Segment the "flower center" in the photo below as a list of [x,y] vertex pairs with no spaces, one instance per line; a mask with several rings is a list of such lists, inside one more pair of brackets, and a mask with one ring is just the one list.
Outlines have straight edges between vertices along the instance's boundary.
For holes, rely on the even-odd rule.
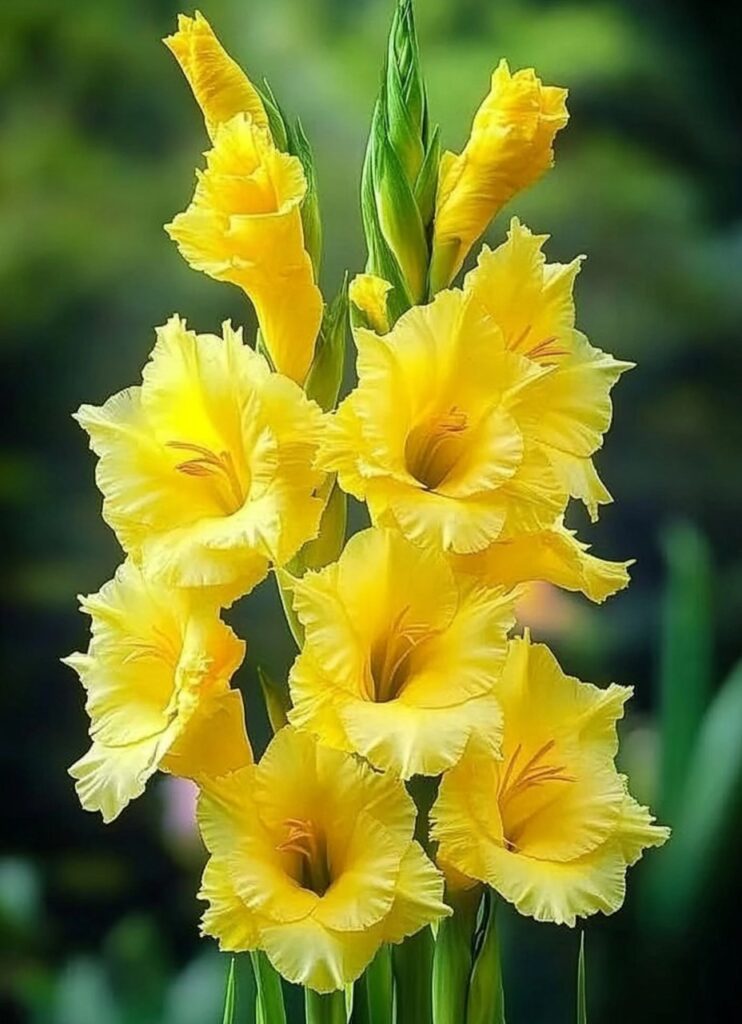
[[437,415],[414,428],[408,436],[405,448],[407,468],[411,475],[429,490],[435,490],[445,479],[454,467],[461,453],[465,434],[469,426],[468,415],[454,404],[448,411]]
[[331,884],[332,878],[324,836],[313,821],[301,819],[287,819],[284,823],[288,837],[275,848],[281,852],[289,852],[299,855],[299,866],[295,878],[303,888],[311,890],[319,896],[323,896]]
[[393,621],[385,634],[372,648],[369,661],[369,698],[377,703],[385,703],[395,699],[401,694],[409,677],[410,659],[414,651],[437,632],[426,624],[406,621],[411,607],[405,606]]
[[188,453],[193,456],[175,465],[175,470],[191,477],[210,478],[218,485],[218,499],[227,514],[231,515],[245,504],[245,490],[236,469],[231,453],[226,450],[217,453],[206,447],[197,444],[179,441],[168,441],[166,447]]
[[539,812],[540,807],[527,811],[525,815],[519,815],[514,809],[523,795],[537,787],[542,787],[550,783],[570,783],[576,781],[575,777],[566,771],[566,765],[550,763],[549,756],[555,747],[555,739],[547,742],[534,753],[532,757],[520,765],[523,744],[518,745],[508,759],[498,787],[497,797],[505,835],[505,843],[510,848],[517,849],[519,839],[525,826]]

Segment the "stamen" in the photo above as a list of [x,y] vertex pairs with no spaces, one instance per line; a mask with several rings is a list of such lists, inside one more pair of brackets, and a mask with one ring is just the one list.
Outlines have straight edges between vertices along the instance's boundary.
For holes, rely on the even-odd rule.
[[299,881],[303,888],[309,888],[318,895],[323,895],[331,884],[331,879],[325,844],[320,832],[312,821],[291,818],[284,821],[288,837],[276,847],[277,851],[285,853],[296,853],[302,860],[302,872]]
[[245,495],[231,453],[225,450],[217,454],[212,450],[197,444],[179,441],[168,441],[167,447],[180,451],[194,453],[197,457],[182,462],[175,466],[176,470],[188,476],[205,477],[222,474],[228,483],[233,497],[236,502],[236,507],[230,510],[230,514],[242,506],[245,500]]
[[539,748],[514,777],[514,769],[523,745],[518,745],[509,760],[503,777],[498,789],[498,800],[502,812],[513,798],[530,788],[542,785],[547,782],[575,782],[576,777],[568,773],[565,765],[551,765],[542,763],[547,754],[555,747],[555,740],[551,739]]
[[409,604],[401,610],[390,625],[384,639],[383,651],[371,652],[369,699],[379,703],[384,703],[396,698],[403,688],[404,680],[399,677],[406,663],[415,650],[437,632],[426,624],[412,622],[405,624],[405,619],[410,610]]

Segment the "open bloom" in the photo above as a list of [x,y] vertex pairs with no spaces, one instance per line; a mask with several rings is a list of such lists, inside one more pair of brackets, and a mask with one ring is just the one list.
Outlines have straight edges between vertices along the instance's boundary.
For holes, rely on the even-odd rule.
[[481,552],[468,555],[454,556],[453,563],[458,572],[470,573],[488,585],[510,588],[520,584],[542,581],[572,591],[580,591],[593,601],[601,602],[628,585],[630,562],[614,562],[598,558],[589,552],[588,545],[582,543],[560,521],[551,528],[528,534],[517,534],[511,538],[495,542]]
[[220,619],[214,604],[195,592],[175,591],[149,582],[131,561],[127,561],[98,593],[81,599],[81,609],[92,617],[89,651],[72,655],[64,660],[77,672],[86,691],[92,746],[70,769],[83,808],[101,813],[105,822],[113,820],[130,801],[143,793],[147,780],[159,769],[181,776],[197,778],[210,773],[223,774],[253,761],[245,729],[240,691],[230,689],[229,680],[244,658],[244,645]]
[[436,775],[456,762],[474,733],[494,756],[499,748],[501,717],[495,685],[507,651],[507,633],[513,623],[513,595],[455,576],[442,552],[417,547],[392,530],[375,528],[356,534],[347,545],[338,562],[293,582],[294,608],[305,630],[305,644],[291,671],[289,682],[294,706],[289,719],[296,725],[314,731],[323,743],[364,755],[377,767],[407,778],[416,773]]
[[553,144],[556,133],[567,125],[566,90],[543,85],[532,69],[510,72],[507,61],[502,60],[492,76],[491,91],[475,115],[470,138],[461,154],[446,152],[441,159],[435,215],[431,281],[433,293],[445,287],[454,279],[472,245],[483,233],[492,219],[515,194],[537,180],[553,164]]
[[443,878],[413,839],[416,808],[401,782],[379,774],[352,756],[317,745],[310,735],[286,727],[277,733],[259,764],[206,783],[197,811],[201,832],[211,856],[204,873],[201,897],[210,903],[202,922],[203,932],[217,938],[223,951],[263,949],[276,969],[290,981],[323,992],[341,988],[359,976],[383,942],[396,943],[451,912],[442,902]]
[[264,106],[259,94],[241,68],[224,50],[207,20],[197,11],[194,18],[183,15],[178,16],[178,31],[164,40],[180,65],[203,113],[209,135],[214,138],[217,127],[239,113],[249,114],[255,123],[267,128],[268,120]]
[[604,690],[564,675],[549,650],[526,640],[511,640],[511,652],[498,688],[505,722],[502,759],[498,760],[473,740],[458,765],[444,777],[433,812],[432,836],[439,841],[438,860],[465,876],[488,883],[521,912],[538,920],[574,925],[576,917],[617,911],[624,899],[626,869],[638,860],[645,848],[664,844],[670,830],[654,825],[650,813],[629,795],[625,778],[616,771],[614,760],[618,745],[616,725],[632,689],[613,685]]
[[532,423],[539,443],[561,487],[585,503],[593,519],[597,517],[597,506],[612,500],[593,466],[592,457],[601,446],[612,419],[611,390],[621,375],[635,364],[617,360],[593,346],[575,327],[574,283],[583,259],[579,257],[568,264],[548,264],[542,250],[548,235],[535,235],[513,217],[506,242],[493,251],[484,246],[476,268],[467,275],[463,289],[472,294],[500,328],[506,349],[549,371],[540,381],[533,397],[537,400]]
[[176,587],[221,587],[232,599],[247,592],[266,575],[270,561],[282,564],[316,533],[323,503],[314,493],[324,478],[312,468],[323,415],[292,380],[270,371],[266,361],[243,343],[241,333],[225,323],[222,337],[195,334],[176,316],[157,332],[157,342],[143,374],[143,384],[116,394],[101,407],[83,406],[75,416],[90,436],[90,445],[99,458],[97,481],[104,496],[103,514],[125,549],[153,580]]

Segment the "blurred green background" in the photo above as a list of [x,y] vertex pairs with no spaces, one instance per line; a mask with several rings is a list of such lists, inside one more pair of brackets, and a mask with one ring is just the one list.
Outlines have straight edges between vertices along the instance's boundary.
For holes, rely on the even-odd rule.
[[[552,233],[551,259],[590,255],[578,284],[579,323],[595,344],[640,365],[617,388],[615,425],[597,465],[617,500],[591,529],[576,511],[573,522],[604,557],[637,557],[632,588],[599,609],[571,596],[538,590],[523,611],[537,637],[551,641],[569,670],[597,682],[634,682],[637,696],[623,732],[622,762],[636,789],[675,829],[674,841],[632,872],[624,913],[587,922],[588,994],[594,1022],[724,1020],[737,990],[742,733],[742,643],[742,419],[740,412],[742,293],[742,137],[734,104],[740,37],[725,6],[684,0],[418,0],[418,24],[433,113],[448,146],[459,147],[500,55],[570,89],[571,125],[559,139],[557,168],[494,223],[489,240],[498,242],[513,211],[535,230]],[[219,1020],[226,961],[197,936],[199,847],[192,833],[188,788],[162,777],[110,828],[80,810],[65,769],[87,746],[81,687],[57,658],[86,643],[86,622],[76,611],[75,594],[97,589],[121,559],[115,540],[100,520],[91,455],[69,414],[83,401],[97,403],[137,379],[157,326],[176,310],[200,331],[252,320],[240,292],[189,271],[160,227],[188,202],[205,137],[199,113],[161,37],[174,29],[178,0],[3,0],[0,6],[0,313],[2,403],[9,428],[0,447],[6,570],[2,593],[5,648],[0,755],[4,790],[0,868],[0,1019],[48,1024],[204,1024]],[[361,162],[393,0],[203,0],[202,8],[225,43],[256,79],[265,74],[288,112],[301,115],[317,156],[326,238],[323,285],[333,295],[344,269],[360,270],[364,254],[357,203]],[[503,912],[505,983],[511,1024],[573,1021],[577,933],[518,920]],[[271,585],[267,584],[230,615],[250,647],[239,681],[247,697],[256,748],[266,741],[254,667],[284,673],[293,654]]]

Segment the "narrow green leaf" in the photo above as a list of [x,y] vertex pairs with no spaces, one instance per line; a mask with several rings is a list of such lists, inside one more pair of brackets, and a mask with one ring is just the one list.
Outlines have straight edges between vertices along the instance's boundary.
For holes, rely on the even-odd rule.
[[292,582],[294,578],[286,569],[275,569],[275,576],[279,595],[286,620],[293,638],[299,650],[303,649],[304,639],[304,628],[293,608],[293,601]]
[[264,79],[262,86],[256,86],[258,92],[265,108],[272,137],[277,148],[284,152],[288,151],[287,127],[283,114],[270,86],[268,81]]
[[484,917],[470,982],[466,1024],[505,1024],[504,994],[500,958],[500,949],[499,938],[496,926],[496,909],[495,898],[492,890],[486,889],[483,906]]
[[319,994],[308,988],[305,991],[305,1002],[306,1024],[347,1024],[348,1017],[347,1012],[346,995],[344,991],[339,991],[327,994]]
[[274,734],[287,724],[287,717],[291,704],[287,688],[281,685],[270,677],[261,666],[257,666],[257,672],[268,718]]
[[235,960],[233,956],[230,961],[225,996],[225,1002],[223,1018],[223,1024],[233,1024],[234,1020],[235,994]]
[[258,1024],[286,1024],[286,1017],[280,976],[271,965],[266,956],[261,950],[250,954],[257,987],[256,1012]]
[[430,232],[434,216],[440,158],[440,132],[437,125],[433,132],[429,147],[415,184],[414,194],[420,213],[421,220],[426,231]]
[[458,893],[447,893],[447,902],[454,912],[452,916],[444,919],[439,923],[435,941],[435,948],[433,964],[433,1024],[461,1024],[465,1019],[470,977],[472,969],[473,947],[478,908],[482,897],[481,886]]
[[428,926],[393,948],[392,956],[397,1020],[400,1024],[413,1021],[417,1024],[432,1024],[432,975],[434,944],[432,932]]
[[688,765],[700,721],[706,708],[710,691],[713,629],[711,606],[711,573],[710,554],[704,537],[691,524],[677,523],[665,532],[664,543],[668,577],[664,601],[660,677],[661,699],[661,733],[662,751],[659,811],[671,821],[679,804],[688,774]]
[[322,228],[319,201],[316,168],[313,152],[302,126],[301,122],[298,118],[293,126],[288,126],[288,151],[299,158],[303,167],[307,183],[307,191],[302,204],[301,213],[305,245],[313,264],[315,280],[318,281],[321,267],[322,251]]
[[739,830],[742,786],[742,662],[739,662],[713,700],[704,717],[687,768],[687,784],[673,822],[673,834],[670,841],[648,866],[646,895],[642,902],[643,922],[647,930],[658,928],[684,935],[702,907],[710,902],[716,893],[722,892],[735,868],[733,858],[729,858],[730,846]]
[[580,938],[577,978],[577,1024],[587,1024],[586,976],[585,959],[585,934],[582,930]]

